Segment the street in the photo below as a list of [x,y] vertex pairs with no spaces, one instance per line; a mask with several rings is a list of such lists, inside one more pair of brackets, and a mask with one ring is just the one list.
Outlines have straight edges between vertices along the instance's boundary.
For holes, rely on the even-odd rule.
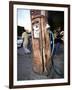
[[28,54],[25,54],[24,51],[23,47],[19,48],[18,47],[17,54],[17,80],[32,80],[47,79],[53,79],[60,78],[64,78],[64,48],[62,44],[61,44],[55,55],[53,56],[52,61],[52,67],[50,72],[47,76],[47,74],[42,74],[40,75],[34,72],[32,68],[32,64],[33,58],[32,57],[32,53]]

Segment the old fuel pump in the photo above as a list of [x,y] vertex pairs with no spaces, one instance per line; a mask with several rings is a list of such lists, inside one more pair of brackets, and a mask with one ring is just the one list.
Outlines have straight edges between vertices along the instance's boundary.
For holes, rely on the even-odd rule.
[[46,29],[47,19],[46,21],[47,17],[46,15],[47,15],[45,11],[35,10],[31,10],[31,14],[32,28],[32,41],[33,55],[33,71],[39,74],[43,74],[41,73],[45,72],[49,73],[51,68],[52,63],[51,60],[51,52],[50,41],[49,34]]

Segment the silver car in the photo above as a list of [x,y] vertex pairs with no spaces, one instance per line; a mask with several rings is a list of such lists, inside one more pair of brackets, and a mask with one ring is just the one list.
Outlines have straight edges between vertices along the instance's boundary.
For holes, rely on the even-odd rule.
[[23,40],[21,36],[18,36],[17,39],[17,46],[18,48],[23,46]]

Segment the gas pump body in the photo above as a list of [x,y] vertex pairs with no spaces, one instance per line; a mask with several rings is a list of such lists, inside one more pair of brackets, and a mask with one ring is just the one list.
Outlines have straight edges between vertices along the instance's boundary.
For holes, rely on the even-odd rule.
[[45,20],[45,16],[41,15],[39,15],[37,16],[32,18],[32,41],[33,55],[33,71],[39,74],[42,74],[43,72],[47,72],[47,75],[49,73],[52,65],[51,58],[51,51],[50,44],[50,40],[48,32],[46,32],[46,27],[45,29],[46,24]]

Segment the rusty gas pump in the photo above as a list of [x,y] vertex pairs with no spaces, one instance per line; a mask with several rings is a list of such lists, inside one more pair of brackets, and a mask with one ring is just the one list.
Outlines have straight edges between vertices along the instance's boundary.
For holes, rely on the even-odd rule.
[[31,12],[32,29],[32,41],[33,55],[33,71],[39,74],[43,74],[41,73],[45,72],[49,73],[50,72],[51,64],[52,66],[51,57],[51,52],[50,41],[49,34],[46,29],[45,27],[47,23],[46,18],[45,11],[33,10]]

